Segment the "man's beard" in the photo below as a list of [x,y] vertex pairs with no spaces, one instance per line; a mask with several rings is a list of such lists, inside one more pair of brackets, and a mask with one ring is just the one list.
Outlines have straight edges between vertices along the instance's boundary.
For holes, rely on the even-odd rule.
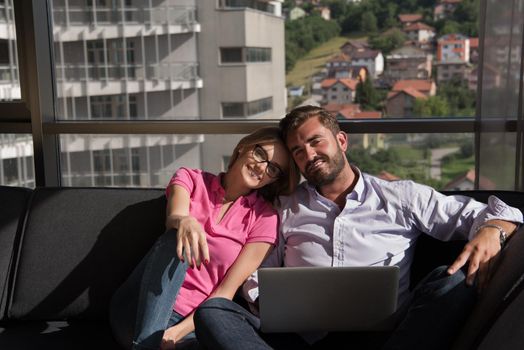
[[[316,187],[321,186],[327,185],[333,183],[338,176],[342,171],[344,167],[345,163],[345,155],[339,147],[337,152],[332,159],[324,155],[315,157],[314,159],[306,164],[305,172],[304,176],[308,181],[312,185]],[[324,169],[317,169],[312,172],[308,172],[308,168],[316,162],[319,158],[325,162]]]

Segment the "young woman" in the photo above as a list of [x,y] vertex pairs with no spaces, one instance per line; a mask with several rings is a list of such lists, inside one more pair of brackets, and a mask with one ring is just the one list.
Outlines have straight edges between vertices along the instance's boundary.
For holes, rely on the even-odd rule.
[[180,168],[171,179],[166,191],[168,201],[166,223],[167,231],[158,240],[132,274],[113,296],[110,319],[115,337],[122,345],[136,349],[174,349],[176,344],[194,337],[193,310],[207,298],[222,297],[232,299],[238,288],[251,273],[256,270],[277,240],[278,218],[273,206],[278,204],[278,195],[291,193],[298,183],[300,175],[282,140],[277,127],[261,128],[240,140],[233,152],[227,171],[217,176],[200,170]]

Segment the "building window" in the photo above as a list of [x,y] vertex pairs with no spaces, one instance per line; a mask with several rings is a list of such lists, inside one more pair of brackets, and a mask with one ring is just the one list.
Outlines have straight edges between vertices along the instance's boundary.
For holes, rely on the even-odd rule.
[[266,1],[252,0],[220,0],[220,6],[224,8],[224,7],[237,8],[249,8],[271,13],[274,13],[275,10],[273,5]]
[[246,48],[238,47],[233,47],[229,48],[221,48],[220,53],[221,63],[234,63],[257,62],[271,62],[271,48],[262,48],[244,47]]
[[[103,95],[101,96],[91,96],[90,99],[91,117],[94,119],[127,119],[126,96],[124,95]],[[129,95],[128,99],[129,101],[129,118],[135,119],[138,117],[137,108],[137,101],[135,95]]]
[[245,103],[246,102],[226,102],[222,103],[222,116],[226,118],[250,116],[268,111],[273,108],[272,103],[272,97],[265,98]]
[[135,47],[134,42],[126,39],[125,50],[123,40],[108,40],[105,48],[103,40],[93,40],[87,42],[87,55],[89,66],[89,77],[94,80],[107,79],[121,79],[126,77],[126,64],[127,66],[127,78],[135,78]]
[[272,97],[268,97],[270,98],[266,98],[251,102],[248,103],[248,115],[253,115],[268,111],[272,109]]
[[242,103],[228,102],[226,103],[222,103],[222,113],[223,117],[241,117],[245,116],[244,108],[244,104]]
[[221,53],[221,63],[239,63],[243,62],[242,48],[222,48],[220,49]]
[[246,48],[246,54],[247,62],[270,62],[271,60],[271,48]]

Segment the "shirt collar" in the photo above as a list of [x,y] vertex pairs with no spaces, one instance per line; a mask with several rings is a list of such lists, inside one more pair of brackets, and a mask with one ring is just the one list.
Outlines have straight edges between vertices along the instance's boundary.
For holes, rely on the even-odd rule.
[[365,185],[361,171],[355,166],[351,165],[352,168],[354,172],[358,177],[357,183],[355,185],[352,192],[348,193],[348,194],[346,198],[349,199],[356,200],[360,202],[362,202],[363,197],[365,189]]

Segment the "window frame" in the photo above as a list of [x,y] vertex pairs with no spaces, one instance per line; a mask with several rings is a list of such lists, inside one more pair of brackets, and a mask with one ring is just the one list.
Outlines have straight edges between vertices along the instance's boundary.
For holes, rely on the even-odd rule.
[[[111,121],[65,121],[56,119],[55,92],[55,74],[53,60],[53,46],[51,27],[48,22],[52,18],[48,1],[34,0],[18,0],[13,2],[15,13],[21,92],[22,99],[18,101],[0,102],[0,130],[4,133],[32,133],[34,151],[33,155],[35,182],[36,186],[61,186],[59,145],[58,137],[66,134],[244,134],[265,126],[276,126],[279,120],[231,120],[224,120],[217,116],[216,120],[184,120],[162,121],[133,120]],[[471,132],[475,133],[475,149],[477,154],[479,147],[479,135],[481,131],[481,123],[477,107],[477,117],[465,118],[438,118],[363,120],[340,120],[341,130],[350,133],[454,133]],[[522,115],[519,119],[507,120],[503,119],[482,121],[482,131],[493,132],[523,132]],[[481,26],[485,18],[485,3],[481,7]],[[516,148],[522,158],[522,141]],[[482,84],[481,69],[479,71],[479,92]],[[481,50],[483,45],[483,34],[481,30],[480,40]],[[518,168],[522,167],[522,159],[519,160]],[[522,189],[523,183],[515,187]],[[475,170],[478,174],[478,163]]]

